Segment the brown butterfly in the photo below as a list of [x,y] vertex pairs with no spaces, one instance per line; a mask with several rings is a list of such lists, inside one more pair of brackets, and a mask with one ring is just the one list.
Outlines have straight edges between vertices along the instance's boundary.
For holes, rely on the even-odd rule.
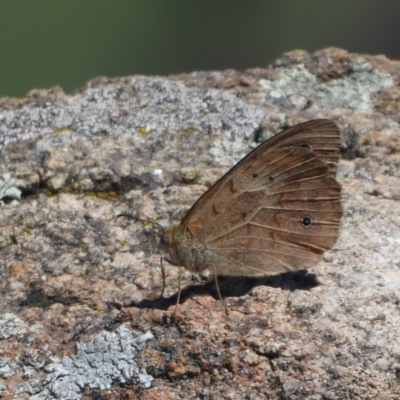
[[253,150],[203,194],[192,207],[179,224],[164,231],[160,238],[159,249],[167,255],[166,260],[172,264],[196,273],[209,269],[213,270],[219,296],[221,300],[216,275],[251,276],[263,276],[285,272],[311,266],[320,260],[324,252],[332,248],[337,240],[339,227],[343,212],[340,200],[341,186],[336,180],[337,163],[339,158],[340,132],[336,124],[331,120],[321,119],[300,124],[279,133]]

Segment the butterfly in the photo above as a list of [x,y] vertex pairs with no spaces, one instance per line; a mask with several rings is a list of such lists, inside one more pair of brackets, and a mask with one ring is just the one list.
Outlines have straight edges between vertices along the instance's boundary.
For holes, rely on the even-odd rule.
[[[219,297],[222,301],[217,280],[217,275],[242,276],[267,276],[312,266],[320,260],[324,252],[332,248],[337,241],[343,210],[340,198],[341,187],[336,178],[340,144],[340,130],[332,120],[318,119],[299,124],[277,134],[253,150],[223,176],[197,200],[179,224],[164,230],[159,240],[159,250],[166,255],[165,259],[173,265],[184,268],[193,273],[199,273],[208,269],[213,272]],[[180,294],[179,286],[178,303]]]

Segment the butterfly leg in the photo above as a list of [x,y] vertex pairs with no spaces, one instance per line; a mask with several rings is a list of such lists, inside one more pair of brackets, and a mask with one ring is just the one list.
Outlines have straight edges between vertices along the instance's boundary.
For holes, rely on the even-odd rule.
[[160,257],[160,263],[162,276],[163,280],[163,284],[161,293],[159,297],[159,299],[162,299],[164,294],[165,286],[165,277],[166,279],[165,269],[163,263],[164,258],[162,257]]
[[180,267],[179,266],[178,283],[178,293],[176,305],[174,313],[174,319],[175,317],[176,316],[180,301],[181,293],[181,272],[182,268]]
[[218,282],[216,270],[215,265],[213,265],[214,278],[217,291],[219,298],[222,303],[224,307],[225,313],[228,317],[229,314],[228,309],[226,306],[225,302],[222,298],[219,287]]

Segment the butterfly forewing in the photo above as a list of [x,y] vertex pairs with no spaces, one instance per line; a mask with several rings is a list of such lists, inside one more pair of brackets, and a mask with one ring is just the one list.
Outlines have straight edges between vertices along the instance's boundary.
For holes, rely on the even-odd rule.
[[340,200],[340,186],[335,179],[337,162],[339,157],[340,133],[336,125],[330,120],[315,120],[296,126],[278,134],[255,149],[226,174],[198,200],[180,223],[194,235],[194,242],[199,241],[216,256],[217,264],[213,266],[219,274],[240,275],[266,275],[305,267],[315,264],[326,250],[330,249],[336,242],[342,211]]

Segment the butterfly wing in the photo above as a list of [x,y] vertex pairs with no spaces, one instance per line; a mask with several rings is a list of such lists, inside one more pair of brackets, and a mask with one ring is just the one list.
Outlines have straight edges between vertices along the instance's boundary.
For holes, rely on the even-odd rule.
[[338,127],[331,120],[314,120],[296,126],[278,134],[258,147],[250,153],[225,175],[198,200],[180,223],[193,234],[194,240],[205,244],[208,250],[217,256],[218,263],[215,267],[218,273],[232,275],[267,275],[314,265],[321,257],[323,253],[334,245],[338,235],[339,224],[343,213],[340,198],[341,187],[335,179],[337,162],[339,157],[340,135]]

